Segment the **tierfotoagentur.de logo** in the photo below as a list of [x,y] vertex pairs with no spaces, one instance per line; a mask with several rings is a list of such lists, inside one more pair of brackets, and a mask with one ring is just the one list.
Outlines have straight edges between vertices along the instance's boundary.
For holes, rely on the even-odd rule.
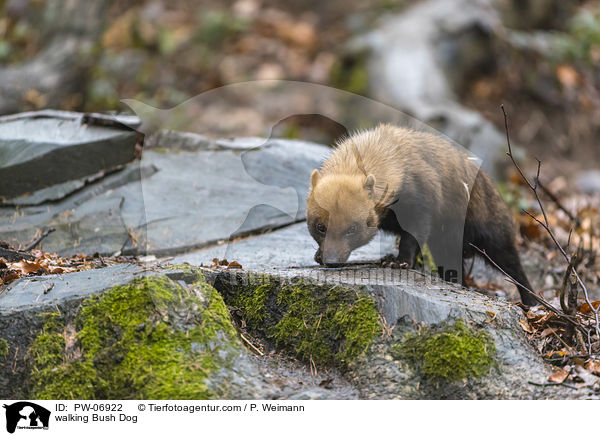
[[10,434],[14,433],[16,429],[25,429],[29,430],[42,429],[47,430],[49,426],[49,421],[51,413],[50,411],[43,407],[31,402],[21,401],[23,402],[17,402],[10,405],[4,405],[6,417],[6,429]]

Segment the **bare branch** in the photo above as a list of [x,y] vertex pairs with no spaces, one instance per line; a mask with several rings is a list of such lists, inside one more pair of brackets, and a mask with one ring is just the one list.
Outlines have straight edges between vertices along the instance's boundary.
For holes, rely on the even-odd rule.
[[[564,249],[555,236],[550,226],[544,206],[538,194],[539,178],[541,170],[541,161],[537,159],[538,163],[535,183],[533,183],[527,178],[514,158],[511,145],[508,124],[508,118],[503,104],[501,107],[503,114],[508,150],[507,154],[510,158],[513,164],[525,182],[533,193],[539,206],[541,212],[543,216],[543,222],[528,211],[524,211],[544,228],[569,265],[571,265],[573,260]],[[581,287],[586,302],[590,307],[595,317],[595,327],[596,333],[600,338],[600,306],[594,308],[591,302],[587,288],[577,271],[575,264],[571,269],[571,273],[576,279],[577,284]],[[590,336],[590,331],[584,330],[588,336],[589,353],[592,353],[591,341]],[[562,316],[568,319],[568,315],[562,313]],[[553,310],[546,306],[544,306],[556,313],[556,309]],[[516,281],[511,278],[513,283]],[[537,299],[539,297],[534,294]]]

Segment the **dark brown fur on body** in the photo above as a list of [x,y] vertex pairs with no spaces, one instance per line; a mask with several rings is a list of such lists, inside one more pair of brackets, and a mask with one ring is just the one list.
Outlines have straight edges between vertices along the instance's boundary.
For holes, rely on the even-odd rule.
[[[369,242],[379,229],[401,236],[398,259],[413,267],[422,246],[427,243],[443,279],[464,282],[463,258],[473,256],[476,252],[470,243],[485,251],[501,268],[526,287],[532,289],[520,263],[515,244],[515,231],[511,213],[489,178],[469,156],[438,136],[389,125],[381,125],[374,129],[357,133],[341,142],[332,155],[323,165],[321,171],[315,170],[311,176],[311,188],[307,208],[307,220],[310,233],[320,246],[314,260],[327,266],[345,263],[353,250]],[[521,298],[525,304],[534,304],[535,300],[526,290],[519,287]]]

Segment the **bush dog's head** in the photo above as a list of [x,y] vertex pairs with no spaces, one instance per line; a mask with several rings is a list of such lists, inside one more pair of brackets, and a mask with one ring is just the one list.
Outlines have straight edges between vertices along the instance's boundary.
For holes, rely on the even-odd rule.
[[315,258],[318,263],[328,266],[333,266],[345,263],[353,250],[368,243],[377,234],[378,220],[374,195],[375,177],[371,175],[322,175],[316,168],[311,175],[311,190],[309,196],[307,208],[307,222],[310,233],[319,245]]

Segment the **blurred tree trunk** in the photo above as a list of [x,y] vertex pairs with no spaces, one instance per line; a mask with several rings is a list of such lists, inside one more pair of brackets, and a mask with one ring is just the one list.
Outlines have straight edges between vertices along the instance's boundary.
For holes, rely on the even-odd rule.
[[105,25],[109,0],[80,1],[74,0],[49,0],[46,5],[42,27],[42,38],[48,42],[45,48],[34,58],[23,63],[0,70],[0,115],[20,111],[34,100],[33,106],[51,107],[56,106],[63,106],[70,101],[76,104],[78,97],[82,102],[82,92],[88,79],[90,67],[96,62],[99,52],[95,46],[100,37]]

